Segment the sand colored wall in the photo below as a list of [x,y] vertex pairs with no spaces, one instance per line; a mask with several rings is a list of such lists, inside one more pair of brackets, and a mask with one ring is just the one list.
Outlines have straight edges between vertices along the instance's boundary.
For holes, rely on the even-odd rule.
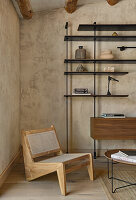
[[19,120],[20,108],[19,103],[20,105],[20,69],[19,56],[20,58],[19,51],[19,20],[15,10],[10,0],[1,0],[0,3],[0,174],[1,174],[15,155],[17,153],[20,143]]
[[[64,40],[65,30],[64,28],[66,20],[70,22],[69,34],[76,35],[81,34],[86,35],[94,33],[78,32],[77,29],[79,24],[96,22],[99,23],[136,23],[136,0],[123,0],[113,7],[109,6],[105,0],[99,1],[92,1],[92,3],[78,8],[76,12],[71,15],[66,13],[64,9],[60,9],[49,12],[36,13],[31,21],[21,21],[21,82],[22,86],[21,109],[21,128],[26,129],[31,129],[47,127],[53,124],[55,125],[61,142],[63,145],[63,149],[66,145],[65,116],[65,99],[63,95],[65,94],[65,78],[64,74],[65,68],[64,60],[65,56],[65,44]],[[111,83],[111,92],[114,94],[129,94],[129,98],[106,98],[97,99],[97,116],[104,112],[120,112],[126,114],[127,117],[136,116],[136,92],[135,88],[136,82],[136,70],[135,65],[125,64],[127,65],[114,65],[117,71],[130,71],[128,75],[120,77],[114,77],[119,79],[120,83]],[[71,148],[74,149],[93,149],[93,141],[90,136],[90,117],[93,116],[93,99],[89,98],[75,98],[72,102],[72,120],[70,136]],[[124,45],[136,46],[131,42],[128,43],[124,42],[103,42],[97,44],[97,59],[99,56],[101,51],[105,49],[112,49],[116,58],[126,58],[131,59],[136,58],[136,50],[132,49],[121,52],[117,49],[117,46]],[[122,147],[135,147],[136,143],[135,141],[102,141],[98,143],[97,148],[104,149]],[[93,93],[93,78],[89,76],[77,76],[72,78],[72,87],[88,87]],[[83,44],[88,53],[88,57],[93,58],[93,42],[73,42],[69,44],[70,49],[69,58],[74,58],[74,53],[78,46]],[[106,94],[107,90],[107,77],[97,77],[97,93],[102,94]],[[93,64],[87,64],[86,66],[90,72],[93,70]],[[105,65],[97,65],[98,70],[103,70]],[[76,70],[77,64],[73,64],[72,68]],[[117,32],[120,35],[128,33]],[[98,33],[101,34],[113,34],[110,32],[108,33]],[[135,33],[129,32],[130,35]]]

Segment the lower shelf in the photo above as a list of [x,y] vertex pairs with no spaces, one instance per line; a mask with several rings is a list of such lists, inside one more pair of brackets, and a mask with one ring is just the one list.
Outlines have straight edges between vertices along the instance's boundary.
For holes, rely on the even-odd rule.
[[129,73],[127,72],[87,72],[89,71],[85,72],[80,72],[74,71],[70,71],[68,72],[64,72],[64,75],[125,75]]
[[83,94],[77,95],[71,94],[73,95],[64,95],[64,97],[127,97],[130,95],[91,95]]
[[136,59],[125,59],[119,60],[121,59],[114,59],[112,60],[108,59],[110,60],[106,59],[66,59],[65,58],[64,63],[100,63],[107,64],[105,63],[110,64],[134,64],[136,63]]

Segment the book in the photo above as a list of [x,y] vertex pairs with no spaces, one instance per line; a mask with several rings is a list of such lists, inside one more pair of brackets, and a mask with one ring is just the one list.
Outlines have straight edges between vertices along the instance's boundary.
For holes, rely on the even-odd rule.
[[124,116],[111,116],[107,117],[109,116],[104,117],[100,116],[103,118],[127,118]]
[[124,114],[116,113],[103,113],[102,112],[101,117],[106,118],[125,118],[125,115]]
[[132,156],[134,155],[130,156],[124,153],[125,151],[124,152],[120,151],[119,152],[112,154],[111,153],[111,158],[117,160],[119,160],[132,163],[136,163],[136,156]]
[[72,93],[72,95],[78,95],[76,96],[81,95],[93,95],[90,93]]
[[75,94],[87,94],[88,93],[88,89],[86,88],[75,88],[74,91]]

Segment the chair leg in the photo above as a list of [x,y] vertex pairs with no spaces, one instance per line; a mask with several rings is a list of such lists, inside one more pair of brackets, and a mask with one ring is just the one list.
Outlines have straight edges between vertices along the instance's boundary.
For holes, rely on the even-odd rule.
[[90,165],[87,166],[90,179],[90,180],[94,180],[93,166],[93,159],[91,154],[89,154]]
[[62,163],[61,167],[58,168],[57,171],[58,178],[61,191],[62,196],[63,195],[66,195],[66,178],[65,169],[65,165],[63,164]]

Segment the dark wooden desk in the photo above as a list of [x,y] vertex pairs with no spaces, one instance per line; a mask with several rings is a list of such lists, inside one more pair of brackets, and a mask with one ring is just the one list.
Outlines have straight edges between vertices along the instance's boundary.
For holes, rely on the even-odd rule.
[[136,118],[91,118],[91,137],[96,140],[135,140],[136,138]]

